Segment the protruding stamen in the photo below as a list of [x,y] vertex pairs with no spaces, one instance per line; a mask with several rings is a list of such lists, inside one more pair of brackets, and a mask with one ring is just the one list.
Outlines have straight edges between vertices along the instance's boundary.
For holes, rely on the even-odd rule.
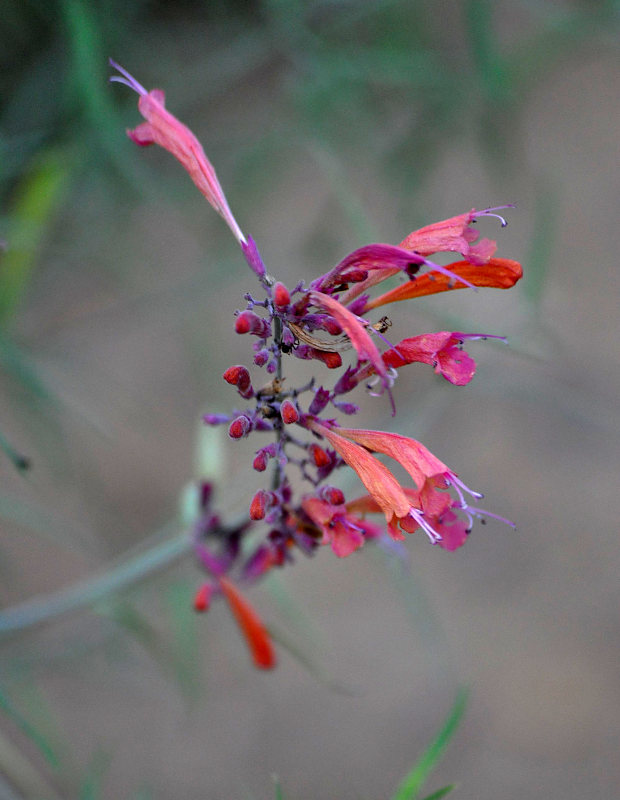
[[475,215],[477,219],[477,217],[485,216],[494,217],[499,219],[502,227],[506,227],[508,223],[506,219],[501,215],[494,212],[509,208],[515,208],[515,204],[500,205],[502,206],[492,207],[488,208],[481,211],[477,211]]
[[114,59],[109,58],[109,64],[115,69],[120,72],[123,77],[117,76],[112,76],[109,78],[109,82],[116,82],[124,84],[141,95],[147,95],[148,93],[146,89],[127,71],[113,60]]
[[416,522],[428,536],[432,544],[436,544],[442,541],[443,537],[428,523],[424,517],[423,511],[411,507],[409,511],[409,516],[415,520]]

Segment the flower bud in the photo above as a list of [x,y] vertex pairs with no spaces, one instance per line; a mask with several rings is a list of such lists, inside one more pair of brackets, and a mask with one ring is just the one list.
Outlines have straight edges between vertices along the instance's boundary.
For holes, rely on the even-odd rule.
[[322,351],[312,348],[313,352],[313,358],[320,360],[330,369],[338,369],[342,364],[342,358],[338,352],[332,352]]
[[253,468],[257,471],[261,472],[266,470],[267,464],[267,457],[266,453],[261,449],[256,455],[253,462]]
[[203,420],[206,424],[214,426],[226,423],[229,421],[229,416],[224,414],[212,414],[208,413],[208,414],[203,415]]
[[265,338],[270,335],[270,327],[267,321],[251,311],[247,310],[240,313],[237,317],[235,323],[235,329],[238,334],[244,334],[248,333]]
[[324,486],[319,493],[321,498],[332,505],[341,505],[346,501],[343,493],[339,488],[331,486]]
[[290,302],[290,295],[288,290],[281,282],[276,282],[274,289],[274,299],[276,306],[282,308],[288,306]]
[[257,491],[251,502],[249,512],[250,519],[257,521],[264,519],[267,511],[274,501],[274,498],[272,493],[262,489]]
[[309,407],[309,413],[313,415],[320,414],[328,404],[330,396],[330,392],[322,387],[319,387],[316,391],[313,399]]
[[270,355],[269,350],[265,349],[261,349],[255,354],[254,358],[254,362],[257,366],[261,367],[265,365],[269,359]]
[[222,376],[226,382],[237,387],[239,394],[246,399],[252,397],[254,393],[251,384],[250,374],[246,367],[240,365],[229,367]]
[[299,419],[299,413],[295,405],[291,400],[287,398],[281,403],[280,412],[282,419],[285,424],[291,424],[297,422]]
[[246,415],[241,415],[231,422],[228,433],[231,438],[236,439],[242,438],[250,432],[251,428],[251,421]]
[[200,612],[204,612],[209,609],[214,586],[208,583],[204,583],[196,592],[193,603],[195,611]]
[[332,335],[337,336],[343,333],[342,328],[334,319],[328,318],[323,322],[323,329]]
[[344,414],[351,415],[355,414],[359,412],[359,406],[352,403],[344,402],[333,402],[333,405]]
[[322,448],[316,444],[311,444],[309,449],[313,459],[316,466],[320,468],[328,465],[331,461],[329,454]]

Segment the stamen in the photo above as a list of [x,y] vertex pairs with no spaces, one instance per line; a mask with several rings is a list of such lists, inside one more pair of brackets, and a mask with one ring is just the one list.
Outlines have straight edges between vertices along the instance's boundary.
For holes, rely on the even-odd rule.
[[476,499],[480,499],[485,496],[481,493],[471,489],[461,481],[461,480],[455,473],[449,473],[449,478],[448,482],[452,484],[460,498],[464,508],[467,504],[461,490],[463,490]]
[[488,208],[481,211],[477,211],[475,215],[476,217],[485,216],[494,217],[499,219],[502,227],[506,227],[508,223],[506,219],[501,215],[494,212],[508,208],[516,208],[515,204],[500,205],[502,206],[492,207]]
[[496,514],[482,509],[469,506],[468,509],[469,512],[479,518],[484,517],[490,517],[504,523],[513,529],[516,529],[516,524],[511,521]]
[[432,544],[436,544],[443,540],[443,537],[425,520],[423,511],[415,508],[411,507],[409,511],[409,516],[413,518],[427,535],[429,538]]
[[146,89],[127,71],[113,60],[114,59],[109,58],[109,64],[115,69],[120,72],[123,77],[115,76],[111,76],[109,79],[110,82],[116,82],[124,84],[141,95],[147,95],[148,93]]
[[425,258],[424,262],[426,266],[447,276],[456,283],[461,283],[477,292],[477,287],[472,283],[443,266]]

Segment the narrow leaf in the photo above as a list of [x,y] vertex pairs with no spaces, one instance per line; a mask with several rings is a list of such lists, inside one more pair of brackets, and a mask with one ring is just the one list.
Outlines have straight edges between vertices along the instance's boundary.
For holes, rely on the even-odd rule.
[[466,690],[460,690],[453,706],[444,724],[432,742],[418,760],[410,772],[405,777],[391,800],[416,800],[422,787],[441,758],[450,740],[456,731],[463,715],[466,706],[467,694]]
[[23,716],[15,707],[0,687],[0,707],[6,714],[35,745],[50,765],[56,768],[59,764],[59,758],[53,747],[43,734],[42,734],[27,720]]

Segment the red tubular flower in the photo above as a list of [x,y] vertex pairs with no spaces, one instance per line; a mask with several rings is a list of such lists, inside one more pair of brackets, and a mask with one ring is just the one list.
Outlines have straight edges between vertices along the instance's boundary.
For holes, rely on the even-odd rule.
[[171,153],[183,166],[201,192],[212,206],[225,220],[238,242],[246,245],[246,240],[229,208],[227,201],[214,169],[194,134],[165,108],[165,96],[163,90],[155,89],[149,92],[143,87],[125,70],[110,59],[110,64],[121,73],[123,77],[115,76],[109,80],[124,83],[139,94],[138,109],[146,121],[126,133],[134,142],[142,146],[157,144]]
[[219,580],[222,591],[237,622],[249,648],[255,665],[262,669],[272,669],[276,664],[275,652],[268,632],[258,614],[239,590],[228,578],[221,576]]
[[308,428],[328,440],[330,444],[347,464],[356,471],[360,479],[385,515],[389,523],[393,517],[400,518],[408,516],[411,505],[403,489],[389,470],[363,447],[347,439],[339,433],[308,417],[305,422]]
[[383,354],[383,359],[387,366],[394,368],[398,368],[414,362],[424,363],[434,366],[436,373],[441,375],[453,384],[460,386],[466,385],[473,377],[477,366],[473,358],[460,347],[463,341],[464,334],[443,331],[436,333],[430,333],[405,339]]
[[440,252],[457,252],[462,254],[469,263],[479,265],[487,263],[496,250],[496,242],[485,238],[476,243],[480,233],[470,225],[477,217],[488,215],[494,209],[488,209],[478,212],[474,208],[471,211],[430,225],[415,231],[410,234],[401,242],[399,246],[425,256]]
[[[478,231],[470,225],[478,218],[486,216],[498,217],[503,227],[507,224],[505,219],[497,213],[497,209],[490,208],[479,211],[474,210],[427,226],[411,233],[397,247],[386,245],[370,245],[351,254],[331,272],[336,273],[355,256],[357,264],[362,253],[367,260],[372,261],[370,254],[374,251],[377,264],[369,267],[368,277],[350,288],[341,297],[341,303],[347,304],[381,281],[406,269],[410,278],[416,270],[415,265],[427,263],[432,267],[433,263],[426,260],[428,256],[441,252],[457,252],[462,254],[468,264],[479,266],[489,263],[496,249],[496,243],[488,239],[478,240]],[[460,288],[482,285],[457,270],[453,270],[453,265],[441,267],[435,263],[435,271]],[[393,253],[380,249],[393,247]],[[460,277],[461,281],[455,280],[455,276]]]
[[[355,470],[379,509],[385,514],[389,533],[395,540],[404,538],[398,527],[409,534],[421,527],[435,545],[443,540],[443,529],[450,536],[445,549],[454,549],[462,544],[473,522],[473,517],[492,516],[512,526],[509,521],[468,505],[463,492],[479,499],[482,495],[466,487],[457,475],[420,443],[398,434],[361,429],[329,428],[308,417],[305,421],[307,427],[327,439],[347,464]],[[387,455],[402,465],[415,482],[417,488],[413,490],[403,488],[385,466],[370,454],[369,450]],[[467,518],[469,527],[450,510],[459,509]],[[443,490],[452,488],[458,497],[454,498]]]

